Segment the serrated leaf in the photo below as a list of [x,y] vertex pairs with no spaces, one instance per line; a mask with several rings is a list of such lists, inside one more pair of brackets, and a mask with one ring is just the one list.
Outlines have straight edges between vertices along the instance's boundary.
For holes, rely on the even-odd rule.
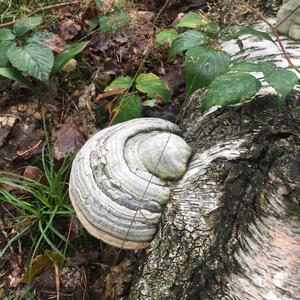
[[0,75],[12,80],[13,80],[23,85],[27,88],[31,90],[34,94],[36,94],[36,90],[34,86],[30,80],[25,77],[19,72],[16,70],[15,70],[8,68],[0,68]]
[[169,48],[172,44],[173,40],[175,40],[178,35],[177,31],[174,29],[170,29],[161,32],[156,35],[155,41],[159,44],[163,45],[164,44],[168,44]]
[[241,62],[236,63],[231,67],[230,67],[229,71],[249,72],[263,72],[264,74],[268,74],[271,72],[272,72],[277,69],[277,67],[274,63],[268,62],[259,62],[257,63],[245,61],[241,61]]
[[134,95],[126,95],[121,97],[117,104],[115,108],[114,107],[115,114],[112,120],[112,124],[115,124],[123,122],[132,119],[140,117],[142,108],[141,99],[139,96],[132,94]]
[[6,29],[6,28],[4,29],[0,29],[0,41],[10,41],[15,39],[16,37],[12,32],[10,29]]
[[255,95],[261,86],[260,81],[253,76],[249,74],[243,73],[230,73],[223,75],[219,76],[214,80],[211,83],[208,87],[207,92],[205,96],[201,105],[201,110],[205,111],[211,107],[217,105],[222,106],[226,106],[237,103],[241,102],[250,98]]
[[115,90],[113,89],[120,88],[129,89],[131,87],[133,79],[131,76],[119,76],[114,80],[106,87],[104,91]]
[[161,98],[163,101],[167,102],[171,101],[171,94],[169,89],[165,82],[162,80],[156,75],[152,73],[143,73],[138,76],[136,80],[136,89],[144,93],[146,93],[149,98]]
[[286,97],[293,89],[297,83],[298,83],[299,79],[296,74],[291,71],[284,69],[278,68],[278,69],[270,73],[265,75],[265,78],[276,91],[277,91],[278,95],[278,101],[281,106],[283,104]]
[[222,39],[224,40],[237,39],[241,36],[244,35],[251,35],[261,39],[270,40],[268,41],[274,42],[270,35],[268,33],[255,30],[252,28],[248,26],[237,26],[230,28],[224,35]]
[[213,34],[217,34],[220,30],[220,28],[216,23],[211,21],[206,17],[200,14],[194,12],[190,12],[185,15],[184,16],[175,27],[180,27],[196,29],[200,29],[209,32]]
[[54,56],[51,50],[45,46],[41,44],[37,43],[32,43],[22,47],[18,47],[14,46],[10,48],[7,54],[8,58],[12,65],[18,69],[18,70],[23,71],[47,84],[49,79],[50,74],[53,66],[54,60]]
[[81,42],[64,51],[59,54],[55,57],[54,62],[53,68],[51,74],[53,75],[59,71],[69,60],[84,50],[84,49],[88,44],[90,42]]
[[7,54],[8,50],[13,44],[16,45],[14,42],[10,41],[0,41],[0,67],[5,67],[8,63],[8,59]]
[[224,73],[228,67],[230,63],[230,58],[229,54],[223,51],[218,50],[211,48],[199,47],[190,48],[186,53],[185,62],[184,61],[185,74],[187,85],[187,94],[190,95],[196,90],[203,87],[209,85],[212,80],[216,77]]
[[26,40],[27,43],[42,42],[48,39],[50,39],[52,38],[54,34],[50,32],[35,32],[31,34]]
[[18,37],[25,35],[28,32],[32,30],[44,22],[42,17],[23,17],[14,24],[13,29],[13,33]]
[[212,39],[206,34],[205,33],[193,30],[187,30],[186,32],[179,34],[175,40],[173,42],[170,49],[169,54],[171,57],[175,56],[178,52],[184,51],[197,46],[206,45],[211,43]]

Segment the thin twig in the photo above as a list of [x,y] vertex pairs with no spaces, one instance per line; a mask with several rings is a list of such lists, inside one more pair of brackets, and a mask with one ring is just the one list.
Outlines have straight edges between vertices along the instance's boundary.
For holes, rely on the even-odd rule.
[[285,58],[288,62],[290,67],[294,69],[300,74],[300,70],[294,65],[290,58],[288,53],[286,52],[285,48],[282,43],[280,39],[279,35],[276,29],[263,15],[263,14],[256,9],[250,5],[248,3],[244,2],[251,11],[255,13],[258,17],[268,25],[272,31]]
[[[76,0],[74,1],[73,1],[61,3],[50,5],[38,8],[32,12],[27,15],[29,17],[34,15],[42,11],[53,9],[57,9],[62,7],[67,6],[71,4],[76,4],[82,1],[80,0]],[[6,27],[14,24],[19,20],[17,19],[6,23],[0,24],[0,28]]]

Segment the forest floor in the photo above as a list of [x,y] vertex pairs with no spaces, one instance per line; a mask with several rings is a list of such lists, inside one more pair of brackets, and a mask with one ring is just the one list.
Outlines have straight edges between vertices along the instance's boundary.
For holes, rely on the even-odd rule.
[[0,28],[10,28],[10,22],[26,15],[43,15],[44,21],[39,30],[53,32],[53,37],[47,41],[47,46],[56,53],[61,52],[65,44],[75,44],[82,41],[89,41],[84,50],[51,79],[48,87],[35,82],[41,94],[39,100],[29,90],[10,80],[0,76],[0,170],[5,172],[0,175],[0,299],[121,299],[128,294],[137,258],[142,255],[144,251],[126,251],[113,248],[90,236],[77,221],[67,195],[68,176],[72,158],[88,138],[98,131],[110,125],[115,113],[115,104],[119,94],[104,92],[105,87],[119,75],[134,76],[140,73],[153,73],[160,77],[169,87],[172,99],[171,103],[165,103],[159,98],[147,103],[143,97],[142,117],[160,117],[175,122],[186,98],[182,55],[169,60],[167,47],[155,44],[155,34],[175,23],[181,15],[191,11],[208,13],[209,4],[204,0],[180,1],[160,1],[151,0],[129,1],[123,9],[130,18],[114,32],[102,32],[95,22],[100,16],[111,14],[114,1],[94,1],[74,1],[68,2],[33,0],[13,1],[0,1]]

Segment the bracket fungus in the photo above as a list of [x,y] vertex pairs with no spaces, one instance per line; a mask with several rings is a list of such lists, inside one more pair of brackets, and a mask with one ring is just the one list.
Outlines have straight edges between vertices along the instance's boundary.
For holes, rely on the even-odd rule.
[[141,249],[147,247],[155,234],[164,204],[168,201],[170,195],[169,180],[175,180],[181,178],[185,173],[191,154],[191,149],[183,139],[179,136],[180,130],[176,125],[166,120],[154,118],[141,118],[118,124],[100,131],[90,138],[77,154],[73,163],[70,177],[69,194],[73,205],[79,219],[90,234],[113,246],[129,249]]

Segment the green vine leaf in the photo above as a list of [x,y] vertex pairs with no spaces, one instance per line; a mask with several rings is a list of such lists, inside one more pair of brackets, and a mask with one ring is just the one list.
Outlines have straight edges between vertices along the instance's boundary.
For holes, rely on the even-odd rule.
[[187,30],[187,31],[180,34],[177,37],[173,42],[170,49],[169,54],[172,57],[176,55],[178,53],[189,49],[197,46],[206,45],[210,44],[213,40],[205,33],[194,30]]
[[216,77],[224,73],[228,67],[230,63],[230,56],[226,52],[218,50],[211,48],[207,48],[199,46],[192,48],[187,51],[184,64],[186,81],[187,83],[187,92],[188,96],[192,94],[195,90],[208,86],[212,81]]
[[16,37],[12,32],[10,29],[3,28],[5,29],[0,29],[0,41],[10,41],[15,39]]
[[174,29],[170,29],[161,32],[156,35],[155,41],[159,44],[164,45],[162,44],[166,44],[170,47],[171,46],[173,41],[177,38],[178,34],[176,30]]
[[299,79],[296,74],[291,71],[284,69],[279,68],[268,74],[265,74],[265,78],[276,91],[277,91],[278,95],[278,103],[282,106],[287,96],[293,89],[297,83],[298,83]]
[[18,70],[23,71],[32,76],[40,80],[46,84],[48,83],[50,74],[53,66],[54,60],[54,56],[51,50],[45,46],[41,44],[37,43],[32,43],[22,47],[16,47],[15,45],[10,48],[7,54],[8,58],[12,65],[18,69]]
[[142,108],[141,99],[138,95],[132,94],[130,95],[125,95],[120,97],[118,102],[114,109],[115,114],[112,120],[112,125],[119,123],[135,118],[139,118],[141,115]]
[[194,12],[190,12],[184,15],[184,16],[175,27],[180,27],[196,29],[205,30],[203,31],[209,32],[213,34],[217,34],[220,30],[220,28],[217,23],[210,21],[209,19],[202,15]]
[[17,44],[11,41],[0,41],[0,67],[4,67],[8,64],[9,60],[8,61],[7,53],[9,49],[12,45],[16,45]]
[[104,91],[115,90],[113,89],[120,88],[129,89],[131,87],[133,80],[134,79],[130,76],[120,76],[115,79],[106,87]]
[[164,101],[166,102],[170,102],[171,100],[171,95],[170,90],[164,81],[162,80],[156,75],[152,73],[142,73],[137,77],[136,82],[136,89],[144,93],[146,93],[149,98],[160,98]]
[[36,16],[38,17],[24,17],[19,20],[14,24],[13,29],[13,33],[18,37],[20,37],[24,35],[28,32],[32,30],[41,24],[42,24],[44,18]]
[[100,16],[99,19],[99,26],[101,31],[108,34],[113,35],[119,32],[130,22],[130,18],[128,14],[124,11],[117,11],[106,15]]
[[253,76],[249,74],[243,73],[231,73],[219,76],[214,80],[211,83],[208,87],[206,94],[202,102],[201,106],[201,110],[204,111],[208,110],[209,108],[217,105],[222,106],[226,106],[237,103],[241,102],[250,98],[255,95],[261,86],[261,82]]

